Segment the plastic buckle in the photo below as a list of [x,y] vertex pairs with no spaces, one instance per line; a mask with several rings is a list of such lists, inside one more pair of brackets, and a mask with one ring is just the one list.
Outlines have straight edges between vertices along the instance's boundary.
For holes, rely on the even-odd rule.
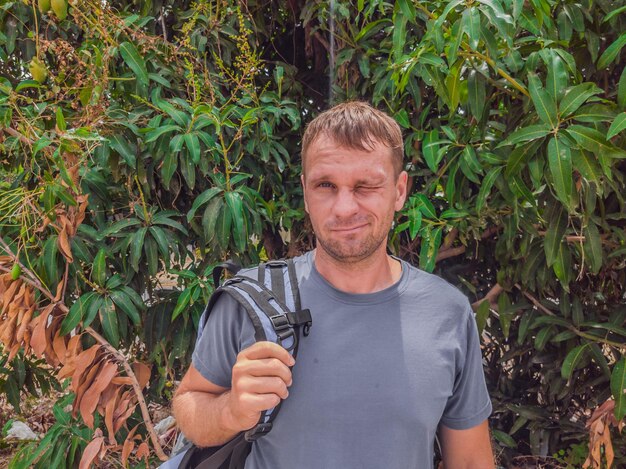
[[290,326],[289,322],[286,316],[284,315],[278,315],[270,317],[269,316],[270,321],[271,321],[275,331],[277,332],[285,330],[289,328]]
[[265,265],[271,268],[274,268],[287,266],[287,262],[283,260],[272,260],[266,262]]
[[259,423],[254,427],[246,432],[245,431],[244,437],[246,441],[251,442],[256,440],[260,437],[270,432],[272,428],[272,422],[268,422],[266,423]]
[[245,280],[241,277],[232,277],[232,278],[225,280],[222,286],[224,286],[239,283]]

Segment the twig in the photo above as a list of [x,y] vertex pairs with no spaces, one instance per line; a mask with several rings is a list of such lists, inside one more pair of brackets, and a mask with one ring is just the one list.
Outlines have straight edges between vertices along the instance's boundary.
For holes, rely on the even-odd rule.
[[521,291],[524,296],[532,302],[535,306],[546,314],[550,316],[556,316],[556,314],[554,313],[542,304],[539,300],[522,288],[519,284],[515,284],[516,287]]
[[496,306],[495,301],[500,294],[504,291],[503,287],[496,283],[483,298],[475,302],[471,305],[474,310],[478,309],[478,308],[484,301],[488,301],[490,305],[493,309],[497,309],[497,304]]
[[1,130],[16,138],[26,145],[33,146],[34,142],[25,136],[10,127],[7,127]]
[[114,356],[123,366],[127,375],[131,378],[133,389],[137,397],[139,406],[148,432],[156,453],[160,460],[165,461],[168,459],[162,448],[152,422],[143,394],[142,390],[132,369],[125,356],[115,348],[103,337],[89,326],[85,330],[102,346]]

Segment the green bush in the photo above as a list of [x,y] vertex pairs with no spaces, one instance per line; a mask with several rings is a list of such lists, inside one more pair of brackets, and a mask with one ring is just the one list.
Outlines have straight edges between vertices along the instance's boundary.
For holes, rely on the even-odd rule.
[[[66,285],[63,300],[69,310],[60,327],[63,332],[91,327],[111,344],[152,365],[149,400],[166,400],[189,362],[197,320],[211,292],[210,267],[232,255],[246,263],[298,253],[312,245],[312,235],[304,217],[299,182],[299,141],[304,123],[332,102],[364,98],[393,115],[403,128],[411,195],[395,226],[389,246],[396,254],[459,285],[475,303],[494,409],[491,421],[503,466],[519,454],[552,455],[588,440],[585,424],[593,410],[613,396],[617,422],[626,414],[624,341],[626,337],[624,215],[626,139],[626,73],[624,66],[626,7],[624,1],[516,0],[269,2],[88,1],[72,3],[64,21],[51,12],[41,13],[35,1],[4,2],[0,7],[0,158],[2,162],[1,235],[10,250],[53,296],[60,281]],[[89,197],[83,219],[75,233],[63,228],[66,219],[79,213],[83,193]],[[624,444],[614,440],[616,462],[625,463]],[[13,261],[5,261],[2,270],[10,272]],[[84,348],[94,341],[85,334]]]

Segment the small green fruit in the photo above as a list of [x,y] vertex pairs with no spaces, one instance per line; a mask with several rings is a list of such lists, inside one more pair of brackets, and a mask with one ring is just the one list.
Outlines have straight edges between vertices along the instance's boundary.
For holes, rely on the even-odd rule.
[[50,2],[52,10],[59,20],[62,21],[67,17],[68,9],[68,5],[67,0],[51,0]]
[[50,10],[51,6],[51,1],[49,0],[38,0],[38,5],[39,9],[42,14],[46,13]]
[[14,265],[11,271],[11,278],[12,280],[16,280],[20,277],[21,273],[21,266],[18,264],[14,264]]
[[48,72],[45,66],[37,57],[33,57],[29,65],[29,70],[34,79],[41,84],[45,82],[48,76]]

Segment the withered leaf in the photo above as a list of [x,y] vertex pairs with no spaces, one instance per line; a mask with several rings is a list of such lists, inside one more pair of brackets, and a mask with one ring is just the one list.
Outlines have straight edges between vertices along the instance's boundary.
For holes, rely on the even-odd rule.
[[117,373],[117,364],[108,360],[103,365],[95,378],[94,382],[84,394],[80,403],[80,412],[84,421],[89,428],[93,428],[94,419],[93,414],[99,401],[101,394],[109,384],[114,375]]
[[96,437],[88,444],[84,451],[81,459],[79,465],[79,469],[88,469],[94,461],[99,454],[104,444],[104,437]]
[[132,367],[133,371],[135,374],[140,387],[142,389],[148,384],[151,372],[149,367],[145,364],[140,362],[133,362]]

